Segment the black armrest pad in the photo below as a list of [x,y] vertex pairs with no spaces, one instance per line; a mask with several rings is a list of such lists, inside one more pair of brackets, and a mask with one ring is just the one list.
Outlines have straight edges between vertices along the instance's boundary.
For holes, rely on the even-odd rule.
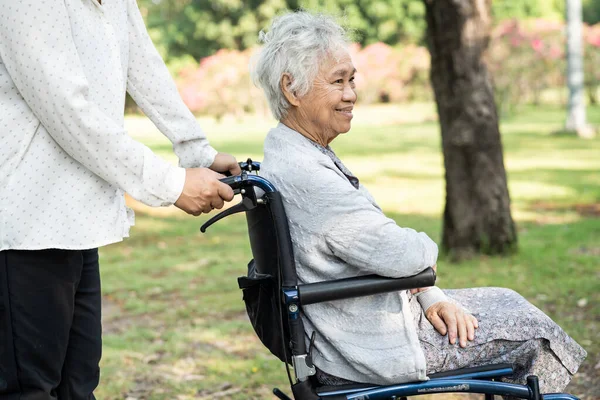
[[352,278],[321,282],[297,286],[301,305],[305,305],[323,302],[363,296],[417,288],[433,286],[435,283],[436,275],[432,268],[429,268],[416,275],[404,278],[395,278],[383,277],[376,275],[368,275]]

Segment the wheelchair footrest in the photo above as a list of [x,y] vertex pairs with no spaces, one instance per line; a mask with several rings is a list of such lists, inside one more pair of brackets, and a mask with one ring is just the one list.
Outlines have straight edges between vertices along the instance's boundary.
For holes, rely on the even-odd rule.
[[[428,375],[431,380],[440,379],[491,379],[511,375],[513,372],[512,364],[495,364],[476,367],[465,368]],[[335,394],[342,395],[376,388],[378,385],[357,383],[351,384],[332,386],[322,386],[317,389],[317,393],[322,395],[326,394],[331,395]]]
[[450,378],[455,379],[459,378],[464,379],[489,379],[498,378],[511,375],[513,374],[513,368],[512,364],[506,363],[501,364],[494,364],[475,367],[465,368],[448,371],[432,374],[428,376],[431,380],[438,379],[446,379]]

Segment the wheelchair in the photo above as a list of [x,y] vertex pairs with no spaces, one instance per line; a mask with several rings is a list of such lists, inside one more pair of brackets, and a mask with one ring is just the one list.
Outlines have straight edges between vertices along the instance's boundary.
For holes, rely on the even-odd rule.
[[[501,382],[501,378],[513,374],[512,364],[498,364],[459,369],[429,375],[429,380],[385,386],[361,383],[335,386],[321,386],[315,377],[316,369],[311,359],[311,351],[315,338],[314,334],[307,340],[301,316],[303,306],[317,303],[422,287],[433,286],[436,278],[434,270],[429,268],[414,276],[396,279],[372,275],[299,285],[298,281],[288,223],[281,195],[269,181],[258,175],[260,164],[249,159],[241,164],[242,174],[221,179],[243,198],[240,203],[209,219],[200,229],[204,233],[209,226],[223,218],[236,213],[245,212],[253,258],[248,265],[248,274],[237,279],[239,284],[250,320],[256,333],[266,347],[285,364],[294,400],[371,400],[380,399],[399,400],[411,396],[450,393],[474,393],[483,394],[485,400],[493,400],[495,396],[511,396],[522,399],[539,400],[574,400],[579,398],[565,393],[541,394],[537,376],[528,376],[526,385],[512,384]],[[283,400],[293,400],[276,387],[273,392],[276,397]]]

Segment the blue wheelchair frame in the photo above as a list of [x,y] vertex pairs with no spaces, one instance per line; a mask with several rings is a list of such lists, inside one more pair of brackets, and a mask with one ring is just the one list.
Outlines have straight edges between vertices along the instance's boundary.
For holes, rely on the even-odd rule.
[[[272,258],[278,277],[280,296],[280,306],[286,310],[288,321],[281,321],[283,328],[289,332],[291,338],[289,348],[282,351],[291,353],[291,363],[294,367],[295,383],[292,379],[288,362],[285,363],[293,395],[295,400],[350,400],[401,399],[407,396],[448,393],[479,393],[485,395],[486,400],[494,399],[494,395],[512,396],[520,399],[542,400],[578,400],[575,396],[564,393],[540,394],[537,376],[528,377],[526,385],[512,384],[500,382],[499,378],[513,374],[512,365],[506,364],[469,368],[431,375],[428,381],[382,386],[362,384],[327,387],[319,386],[314,377],[316,371],[310,356],[310,346],[307,350],[301,315],[303,305],[421,287],[432,286],[435,282],[435,272],[430,268],[412,277],[396,279],[373,275],[302,285],[298,285],[288,224],[280,194],[268,180],[250,172],[260,170],[260,163],[249,161],[240,164],[243,171],[241,176],[231,176],[221,180],[233,188],[235,194],[242,194],[242,202],[213,217],[201,227],[203,233],[212,224],[229,215],[240,212],[246,212],[254,259],[264,259],[264,243],[257,247],[255,243],[264,241],[262,236],[264,229],[271,230],[273,235],[276,253]],[[257,227],[255,221],[251,224],[249,214],[260,207],[267,207],[270,220]],[[292,400],[277,388],[273,392],[279,399]],[[264,194],[257,198],[255,188],[261,189]]]

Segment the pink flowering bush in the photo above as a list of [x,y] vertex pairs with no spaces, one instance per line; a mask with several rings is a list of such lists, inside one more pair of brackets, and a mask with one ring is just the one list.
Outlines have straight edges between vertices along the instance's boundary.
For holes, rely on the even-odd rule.
[[356,82],[359,102],[366,104],[385,102],[399,103],[424,98],[431,98],[431,91],[429,87],[428,75],[430,60],[429,52],[423,47],[412,45],[407,45],[400,47],[392,47],[383,43],[376,43],[362,48],[356,43],[351,48],[351,55],[358,72],[356,76]]
[[238,116],[246,112],[265,112],[267,106],[260,90],[252,84],[249,72],[249,65],[253,50],[238,51],[222,49],[213,55],[202,59],[197,67],[187,68],[180,71],[178,79],[178,87],[184,101],[192,112],[212,115],[219,119],[225,115],[230,114]]
[[[261,91],[252,84],[248,69],[255,50],[238,51],[232,50],[221,50],[212,56],[202,59],[199,64],[181,69],[178,75],[178,88],[185,103],[194,113],[215,115],[218,119],[227,114],[240,115],[245,112],[268,112],[268,107]],[[357,70],[356,81],[359,102],[367,104],[383,102],[400,102],[431,97],[428,78],[429,64],[429,53],[425,48],[412,45],[408,45],[400,48],[394,48],[382,43],[378,43],[362,48],[357,44],[352,44],[350,50]]]
[[489,69],[492,74],[493,78],[497,102],[501,112],[510,112],[514,106],[527,102],[540,103],[542,94],[545,89],[563,86],[565,71],[565,42],[562,24],[540,20],[532,21],[526,24],[513,19],[500,24],[493,30],[490,46],[486,57]]
[[431,99],[432,95],[428,78],[430,62],[430,55],[426,48],[410,44],[397,47],[392,47],[382,43],[376,43],[362,48],[356,44],[351,49],[352,57],[358,72],[356,78],[359,101],[366,104],[385,102],[397,103],[425,99]]
[[[487,57],[488,65],[494,80],[497,101],[500,109],[505,112],[520,104],[529,102],[536,104],[542,102],[542,94],[545,90],[553,88],[564,88],[566,84],[566,39],[564,23],[559,21],[536,20],[525,22],[513,20],[501,23],[494,29]],[[597,67],[600,62],[600,24],[592,26],[584,26],[584,64],[585,84],[590,102],[597,102],[597,93],[600,82],[600,71]]]

